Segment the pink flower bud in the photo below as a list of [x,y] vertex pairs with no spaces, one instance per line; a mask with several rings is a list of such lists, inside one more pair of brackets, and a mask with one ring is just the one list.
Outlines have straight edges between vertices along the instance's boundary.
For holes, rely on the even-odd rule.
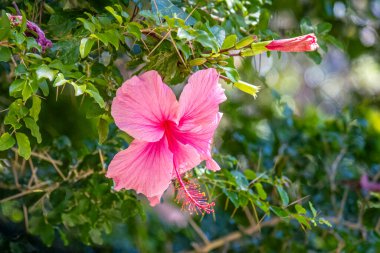
[[269,50],[273,51],[292,52],[297,52],[314,51],[319,48],[319,45],[317,44],[317,40],[316,36],[312,33],[313,34],[309,34],[293,38],[287,39],[275,40],[271,41],[268,45],[264,46]]

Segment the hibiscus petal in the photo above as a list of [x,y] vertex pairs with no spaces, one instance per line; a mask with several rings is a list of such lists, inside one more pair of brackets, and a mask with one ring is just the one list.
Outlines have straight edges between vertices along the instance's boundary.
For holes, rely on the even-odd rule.
[[191,76],[180,97],[179,104],[179,110],[178,114],[179,124],[183,129],[191,129],[195,126],[206,125],[211,123],[214,121],[215,117],[219,110],[219,104],[226,100],[226,97],[222,88],[218,82],[219,76],[215,69],[210,68],[205,70],[198,71]]
[[[173,153],[174,157],[174,165],[178,170],[180,174],[182,174],[193,168],[201,163],[201,158],[199,154],[195,148],[190,145],[186,144],[182,144],[181,142],[177,142],[175,146],[177,146],[176,147]],[[175,178],[176,174],[173,170],[172,177]]]
[[117,126],[122,130],[126,132],[136,139],[152,142],[160,140],[164,133],[164,129],[162,125],[164,121],[169,120],[175,121],[177,118],[178,103],[174,94],[168,86],[162,82],[160,75],[155,71],[149,71],[139,76],[135,76],[125,82],[117,91],[115,99],[113,100],[111,112]]
[[211,155],[211,150],[213,137],[223,114],[222,113],[218,113],[214,116],[214,120],[210,124],[206,125],[202,125],[197,127],[190,130],[185,130],[180,127],[178,129],[175,133],[176,139],[182,143],[189,145],[196,149],[200,156],[201,160],[206,160],[206,167],[211,170],[218,170],[220,169],[216,162],[212,160]]
[[162,138],[160,141],[151,143],[137,140],[134,140],[128,148],[116,154],[109,166],[106,176],[114,179],[115,185],[114,190],[121,190],[122,188],[135,190],[137,193],[141,193],[150,198],[151,205],[154,205],[158,203],[161,196],[168,187],[172,178],[173,164],[173,155],[170,150],[166,138]]

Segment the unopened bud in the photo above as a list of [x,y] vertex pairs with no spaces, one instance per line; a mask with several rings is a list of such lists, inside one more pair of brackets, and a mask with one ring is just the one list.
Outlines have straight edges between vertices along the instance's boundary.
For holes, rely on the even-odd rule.
[[198,66],[203,64],[208,60],[204,58],[196,58],[194,59],[189,61],[189,65],[192,66]]

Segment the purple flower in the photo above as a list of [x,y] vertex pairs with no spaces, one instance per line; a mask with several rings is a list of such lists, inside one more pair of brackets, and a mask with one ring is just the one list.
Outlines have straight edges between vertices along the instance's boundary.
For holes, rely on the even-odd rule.
[[[42,52],[46,52],[46,48],[50,48],[53,44],[50,40],[46,38],[45,34],[41,28],[36,24],[34,22],[28,21],[27,22],[27,30],[25,33],[26,36],[31,37],[36,37],[36,39],[37,43],[41,46],[42,50]],[[10,15],[8,16],[10,21],[13,26],[17,26],[21,25],[22,20],[22,16],[16,15]]]

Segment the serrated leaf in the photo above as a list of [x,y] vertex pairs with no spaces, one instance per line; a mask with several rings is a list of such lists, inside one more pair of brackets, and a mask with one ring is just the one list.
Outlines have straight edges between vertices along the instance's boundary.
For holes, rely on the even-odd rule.
[[18,151],[19,155],[26,159],[26,160],[30,158],[31,153],[31,149],[29,140],[27,136],[24,133],[16,132],[16,138],[18,147]]
[[0,151],[3,151],[9,149],[14,146],[15,143],[15,139],[8,133],[4,133],[0,138]]
[[34,136],[37,140],[38,143],[41,143],[42,139],[40,132],[39,127],[34,119],[30,117],[25,117],[23,119],[27,128],[31,131],[32,136]]

